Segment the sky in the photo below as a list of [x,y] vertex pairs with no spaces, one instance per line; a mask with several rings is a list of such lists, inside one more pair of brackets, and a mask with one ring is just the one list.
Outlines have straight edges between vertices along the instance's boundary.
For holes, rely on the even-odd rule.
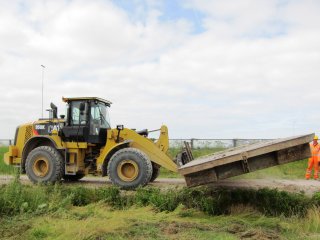
[[109,112],[112,127],[121,124],[129,128],[157,130],[162,124],[168,125],[170,138],[278,138],[320,131],[319,97],[320,79],[320,1],[314,0],[182,0],[30,0],[0,0],[0,110],[0,139],[13,138],[16,127],[20,124],[37,120],[42,114],[42,72],[44,83],[44,107],[48,109],[51,101],[58,106],[59,114],[64,114],[66,108],[61,97],[94,96],[104,98],[113,102]]

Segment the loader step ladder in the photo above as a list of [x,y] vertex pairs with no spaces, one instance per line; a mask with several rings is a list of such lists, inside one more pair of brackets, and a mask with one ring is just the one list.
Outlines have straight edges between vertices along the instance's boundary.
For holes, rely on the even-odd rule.
[[77,151],[72,151],[72,149],[66,149],[65,156],[65,174],[68,175],[76,175],[78,169],[77,168],[77,160],[78,156],[77,155]]

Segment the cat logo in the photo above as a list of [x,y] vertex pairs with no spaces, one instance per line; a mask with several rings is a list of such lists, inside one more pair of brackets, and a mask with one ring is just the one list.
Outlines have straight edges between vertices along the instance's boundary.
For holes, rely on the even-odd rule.
[[59,131],[60,130],[60,126],[58,125],[49,125],[48,128],[48,133],[50,133],[54,130]]

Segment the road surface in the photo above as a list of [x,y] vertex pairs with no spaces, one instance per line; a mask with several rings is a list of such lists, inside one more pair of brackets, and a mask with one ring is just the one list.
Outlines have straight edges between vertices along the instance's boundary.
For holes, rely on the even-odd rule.
[[[210,185],[210,187],[215,187],[238,188],[254,188],[252,189],[267,188],[276,189],[291,192],[304,193],[309,196],[311,196],[316,192],[320,192],[320,181],[312,180],[297,179],[293,180],[275,179],[226,179]],[[180,178],[159,178],[149,185],[160,187],[163,188],[177,187],[181,187],[186,186],[184,179]],[[78,184],[91,187],[100,187],[106,185],[111,185],[111,183],[107,177],[104,178],[100,177],[90,177],[85,177],[76,183],[64,183],[67,184]],[[7,184],[15,178],[11,175],[0,175],[0,184]],[[23,184],[31,184],[26,175],[21,175],[20,179]]]

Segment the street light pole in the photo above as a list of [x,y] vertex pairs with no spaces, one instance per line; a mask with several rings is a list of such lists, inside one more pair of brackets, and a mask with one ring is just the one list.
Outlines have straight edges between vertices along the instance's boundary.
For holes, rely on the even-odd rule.
[[43,65],[41,65],[42,69],[42,112],[41,110],[42,117],[43,119],[43,99],[44,85],[44,72],[45,66]]

